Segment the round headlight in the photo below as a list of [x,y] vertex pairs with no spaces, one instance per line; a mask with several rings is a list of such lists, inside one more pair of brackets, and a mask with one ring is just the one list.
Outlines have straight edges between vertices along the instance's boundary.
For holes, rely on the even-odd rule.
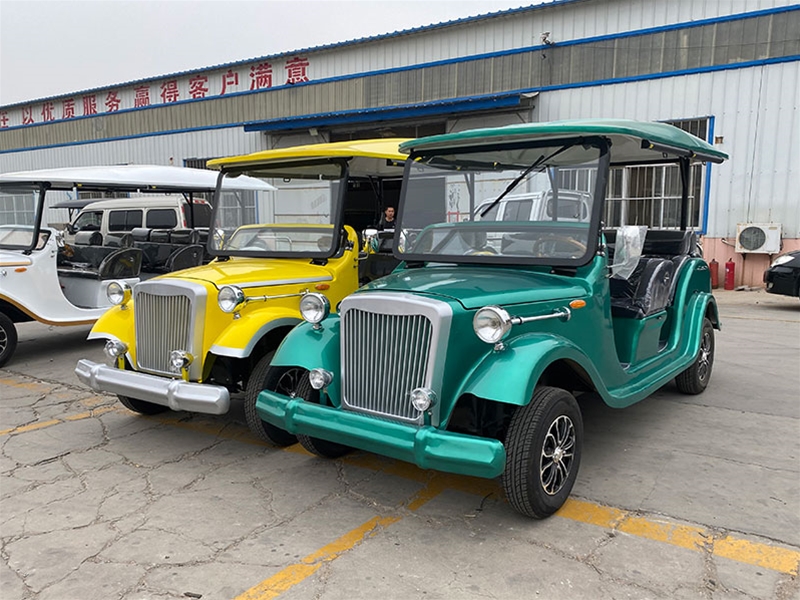
[[333,378],[333,374],[326,370],[320,368],[316,368],[309,371],[309,382],[313,389],[318,390],[322,389],[330,384]]
[[503,340],[508,334],[512,325],[510,316],[506,310],[496,306],[489,306],[479,309],[473,319],[473,327],[476,334],[481,340],[487,343],[495,344]]
[[115,281],[111,281],[108,285],[106,291],[109,302],[113,305],[124,305],[130,300],[132,293],[130,285],[125,282]]
[[104,351],[107,356],[112,359],[115,359],[123,355],[127,352],[127,345],[119,340],[108,340],[104,347]]
[[302,318],[311,324],[318,324],[328,316],[330,312],[330,302],[324,295],[316,293],[309,293],[302,296],[299,308]]
[[239,309],[245,302],[245,296],[243,291],[237,286],[223,286],[218,293],[218,305],[223,312],[232,313]]
[[181,350],[172,350],[169,357],[170,366],[170,370],[177,373],[180,373],[182,369],[188,368],[188,367],[193,361],[193,356],[188,352]]
[[434,405],[437,397],[433,391],[427,388],[416,388],[410,392],[410,401],[415,409],[420,412],[424,412]]

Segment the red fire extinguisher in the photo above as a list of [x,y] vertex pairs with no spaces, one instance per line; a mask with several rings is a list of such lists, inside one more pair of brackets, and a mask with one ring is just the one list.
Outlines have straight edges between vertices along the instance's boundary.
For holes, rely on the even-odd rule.
[[719,264],[714,257],[709,264],[711,283],[712,289],[717,289],[719,286]]
[[724,290],[733,290],[734,288],[735,264],[731,258],[725,263],[725,271]]

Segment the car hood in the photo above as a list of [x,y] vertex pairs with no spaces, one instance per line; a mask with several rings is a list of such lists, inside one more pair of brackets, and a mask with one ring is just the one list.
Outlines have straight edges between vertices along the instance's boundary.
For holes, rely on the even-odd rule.
[[161,280],[176,279],[207,282],[218,288],[228,285],[235,285],[241,288],[247,288],[323,282],[332,281],[331,272],[323,266],[310,264],[307,259],[282,259],[266,260],[262,258],[247,258],[233,257],[225,261],[216,261],[203,265],[160,277]]
[[421,293],[442,297],[459,302],[465,309],[475,309],[489,305],[509,305],[532,302],[575,299],[590,294],[588,289],[572,277],[519,268],[478,267],[474,266],[440,266],[397,271],[362,288],[362,292],[373,290]]

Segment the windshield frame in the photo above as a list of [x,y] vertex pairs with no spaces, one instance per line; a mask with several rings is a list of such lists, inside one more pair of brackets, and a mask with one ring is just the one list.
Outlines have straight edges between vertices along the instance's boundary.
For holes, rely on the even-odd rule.
[[[610,166],[610,141],[604,136],[569,136],[542,140],[520,141],[480,144],[451,148],[437,148],[426,151],[412,151],[405,167],[397,217],[399,225],[395,230],[394,248],[393,252],[395,257],[408,263],[421,263],[522,265],[577,268],[591,262],[599,249],[601,221]],[[509,150],[562,147],[578,145],[596,147],[599,152],[597,159],[597,174],[594,188],[592,192],[593,202],[588,228],[587,251],[580,258],[566,258],[490,255],[440,255],[404,253],[398,251],[402,242],[404,217],[411,170],[419,162],[426,163],[426,159],[434,159],[440,155],[467,155],[471,153],[486,153],[496,149],[500,152]],[[467,221],[468,226],[482,221]],[[521,173],[525,168],[516,167]],[[437,167],[434,161],[431,166]],[[513,195],[513,189],[508,192]]]
[[[342,245],[343,213],[349,178],[349,158],[332,157],[328,158],[314,158],[306,160],[296,160],[271,163],[253,163],[242,166],[221,166],[214,195],[211,223],[207,244],[207,251],[212,257],[224,259],[233,256],[278,259],[300,259],[326,261],[338,253]],[[337,197],[331,196],[333,220],[333,246],[328,250],[313,252],[292,252],[264,250],[239,250],[219,249],[213,248],[214,232],[218,211],[222,208],[220,198],[221,193],[235,190],[222,190],[222,184],[226,176],[237,175],[247,175],[264,179],[264,175],[250,175],[253,171],[264,172],[286,168],[334,164],[341,168],[339,179],[329,179],[330,183],[339,182]],[[279,189],[271,193],[279,193]],[[276,174],[275,178],[283,177]],[[314,180],[310,177],[305,179]]]
[[12,246],[1,248],[6,251],[19,252],[26,255],[30,255],[39,244],[40,240],[41,225],[44,211],[46,191],[51,188],[47,182],[22,182],[5,185],[0,185],[0,192],[4,192],[7,190],[20,190],[29,189],[32,194],[38,191],[38,198],[36,202],[35,215],[31,242],[27,247],[19,246]]

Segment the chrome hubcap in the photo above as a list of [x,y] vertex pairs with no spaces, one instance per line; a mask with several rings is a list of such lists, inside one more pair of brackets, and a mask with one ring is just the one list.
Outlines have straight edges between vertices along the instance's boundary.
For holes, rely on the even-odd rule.
[[569,476],[573,462],[576,437],[574,425],[571,419],[565,415],[561,415],[551,424],[545,437],[540,460],[540,480],[543,490],[549,495],[555,495],[562,489]]
[[711,350],[712,346],[711,335],[709,332],[704,332],[701,342],[700,350],[698,358],[698,376],[701,381],[705,381],[710,373],[711,365]]

